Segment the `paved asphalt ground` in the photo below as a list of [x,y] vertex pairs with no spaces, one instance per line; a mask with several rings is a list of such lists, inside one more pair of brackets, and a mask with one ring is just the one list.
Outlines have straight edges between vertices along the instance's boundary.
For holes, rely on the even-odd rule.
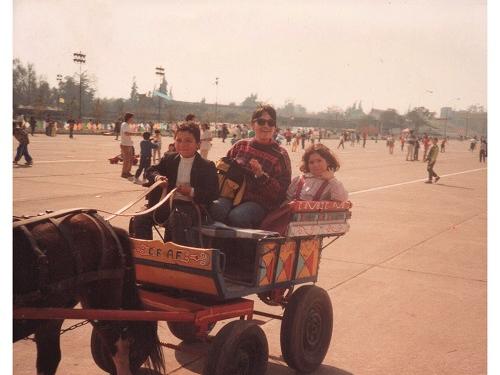
[[[349,192],[353,206],[350,232],[323,251],[318,285],[328,290],[334,309],[334,333],[327,357],[315,374],[355,375],[376,374],[431,374],[470,375],[485,374],[487,369],[487,173],[486,164],[479,164],[477,150],[473,154],[467,150],[469,144],[451,141],[445,154],[440,152],[435,170],[442,177],[438,184],[424,184],[426,177],[426,163],[405,161],[404,155],[397,146],[394,155],[389,155],[383,141],[369,141],[365,149],[359,145],[338,150],[341,168],[337,175]],[[77,136],[72,141],[62,134],[52,138],[37,134],[31,141],[30,150],[35,162],[33,167],[13,167],[13,212],[17,215],[38,213],[46,209],[54,210],[77,207],[88,207],[114,211],[139,195],[145,189],[119,177],[121,166],[109,164],[108,159],[119,152],[119,142],[108,136]],[[103,373],[93,362],[90,352],[90,329],[88,325],[65,334],[61,337],[63,356],[59,369],[59,374],[90,375]],[[266,318],[263,326],[269,343],[270,359],[268,374],[284,375],[295,373],[282,361],[279,340],[280,321]],[[164,349],[168,374],[201,374],[204,362],[203,356]],[[25,340],[13,344],[13,365],[15,374],[33,374],[35,370],[35,344]],[[225,154],[230,145],[216,139],[209,156],[213,160]],[[177,344],[178,340],[171,335],[165,323],[161,321],[159,331],[162,340]],[[292,153],[288,145],[293,167],[293,175],[297,175],[301,152]],[[281,308],[265,306],[256,298],[256,309],[280,314]],[[126,227],[126,219],[115,219],[114,225]],[[336,148],[338,140],[325,140],[325,145]],[[196,344],[196,348],[206,349],[206,344]],[[224,324],[218,323],[214,333]],[[171,139],[163,138],[165,146]],[[76,322],[66,321],[65,327]],[[138,146],[139,136],[134,141]]]

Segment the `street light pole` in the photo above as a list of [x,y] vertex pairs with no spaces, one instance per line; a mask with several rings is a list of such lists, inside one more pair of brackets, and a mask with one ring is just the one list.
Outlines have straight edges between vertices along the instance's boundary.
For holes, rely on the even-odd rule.
[[72,54],[74,55],[73,61],[79,64],[79,118],[81,122],[82,116],[82,73],[81,68],[82,70],[82,64],[86,64],[86,55],[81,53],[81,51],[77,53]]
[[58,88],[58,96],[57,107],[61,106],[60,105],[61,95],[61,88],[62,76],[61,74],[57,74]]
[[218,100],[218,89],[219,77],[216,77],[215,83],[216,87],[216,92],[215,109],[215,127],[217,127],[217,118]]
[[[165,71],[163,67],[159,66],[160,67],[156,67],[156,71],[155,74],[160,77],[160,85],[158,91],[159,93],[160,91],[161,84],[165,75]],[[162,122],[161,121],[161,98],[159,94],[158,96],[158,123]]]

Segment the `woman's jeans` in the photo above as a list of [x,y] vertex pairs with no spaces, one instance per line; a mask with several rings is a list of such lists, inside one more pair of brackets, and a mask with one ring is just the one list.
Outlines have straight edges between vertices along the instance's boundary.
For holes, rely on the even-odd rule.
[[232,200],[225,198],[220,198],[214,202],[210,208],[210,214],[213,220],[223,222],[231,226],[245,228],[258,228],[267,213],[266,209],[257,203],[249,201],[240,204],[232,209]]

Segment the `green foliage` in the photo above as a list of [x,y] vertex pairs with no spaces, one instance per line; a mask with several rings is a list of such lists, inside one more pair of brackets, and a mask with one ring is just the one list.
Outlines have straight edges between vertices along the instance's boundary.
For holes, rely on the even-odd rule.
[[246,107],[257,107],[257,106],[262,103],[257,100],[258,96],[256,93],[251,93],[250,96],[246,97],[244,101],[241,104],[241,106]]
[[431,125],[430,120],[434,118],[436,113],[430,112],[427,108],[423,107],[416,107],[406,115],[406,118],[409,122],[411,127],[413,127],[418,134],[420,128],[426,126],[431,128],[435,128],[435,126]]

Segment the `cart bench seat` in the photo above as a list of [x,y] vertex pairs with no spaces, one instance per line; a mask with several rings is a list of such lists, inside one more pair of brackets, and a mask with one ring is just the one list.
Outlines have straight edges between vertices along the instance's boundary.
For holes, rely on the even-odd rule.
[[262,240],[281,236],[276,232],[267,231],[263,230],[246,228],[232,227],[220,222],[215,222],[210,225],[201,225],[201,233],[205,236],[215,238],[236,238],[245,239]]

